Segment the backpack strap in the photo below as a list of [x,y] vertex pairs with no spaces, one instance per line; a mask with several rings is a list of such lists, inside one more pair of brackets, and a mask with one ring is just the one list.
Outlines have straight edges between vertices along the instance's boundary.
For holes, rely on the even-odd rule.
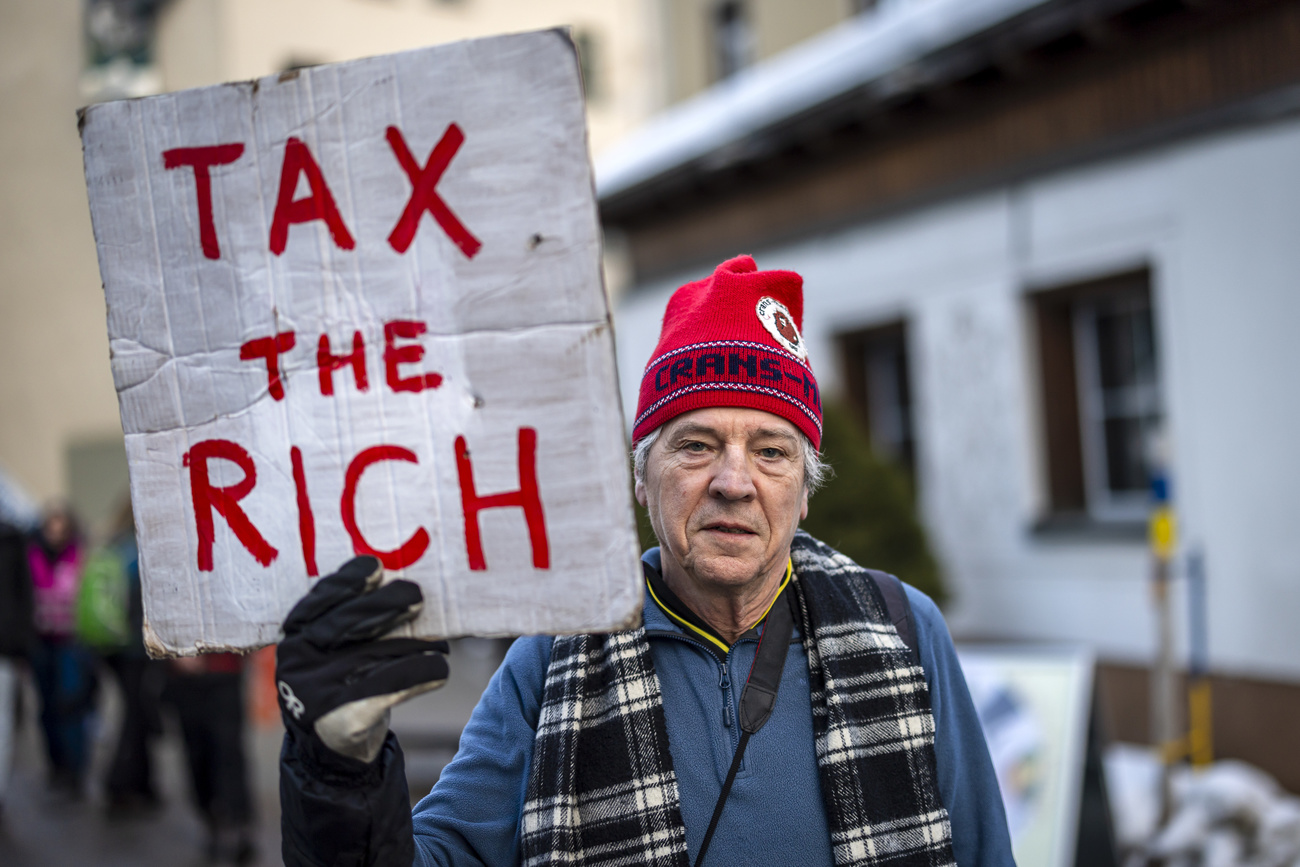
[[921,665],[912,609],[901,580],[894,575],[876,570],[866,570],[880,591],[884,599],[888,616],[898,632],[900,637],[909,650],[916,664]]

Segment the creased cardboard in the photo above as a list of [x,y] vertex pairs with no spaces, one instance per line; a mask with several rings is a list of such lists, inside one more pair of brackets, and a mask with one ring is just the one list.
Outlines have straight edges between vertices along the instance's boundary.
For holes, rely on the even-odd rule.
[[126,436],[151,648],[166,654],[261,646],[274,640],[283,615],[314,581],[357,552],[376,552],[391,570],[423,585],[427,604],[413,632],[429,636],[500,635],[608,630],[636,621],[641,599],[633,514],[608,308],[599,270],[599,237],[576,56],[566,33],[547,31],[472,41],[305,70],[297,74],[90,107],[81,117],[86,177],[107,302],[112,366]]

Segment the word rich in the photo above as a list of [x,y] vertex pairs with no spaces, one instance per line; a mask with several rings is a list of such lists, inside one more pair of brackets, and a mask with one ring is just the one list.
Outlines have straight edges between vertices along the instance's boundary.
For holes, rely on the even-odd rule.
[[[479,252],[482,243],[469,231],[436,192],[436,186],[465,138],[459,126],[452,122],[432,150],[424,166],[420,166],[397,126],[388,126],[385,135],[393,154],[414,188],[388,239],[388,243],[399,254],[405,253],[414,239],[421,218],[426,210],[463,254],[471,259]],[[306,143],[292,136],[286,142],[275,209],[269,233],[269,250],[278,257],[285,251],[290,225],[318,220],[324,221],[336,246],[351,251],[356,243],[341,215],[322,172]],[[165,169],[191,168],[194,174],[201,250],[207,259],[220,259],[220,248],[214,223],[211,189],[212,167],[232,164],[242,157],[246,146],[239,142],[169,149],[161,153]],[[293,199],[301,177],[305,175],[311,193],[300,199]]]
[[[189,471],[192,502],[198,539],[197,564],[200,571],[214,571],[215,515],[221,515],[244,548],[263,566],[269,566],[280,554],[255,526],[239,502],[255,489],[258,477],[256,464],[246,449],[231,440],[211,439],[195,443],[182,459]],[[518,469],[520,489],[483,495],[476,490],[470,453],[464,437],[456,436],[454,447],[469,567],[473,571],[487,570],[478,515],[485,509],[515,507],[522,509],[528,530],[534,568],[549,569],[550,563],[545,517],[537,484],[536,459],[537,432],[531,427],[518,428]],[[356,515],[356,491],[366,470],[377,463],[394,461],[418,464],[418,457],[410,450],[390,443],[362,449],[347,466],[340,504],[341,519],[356,554],[374,556],[390,571],[409,567],[423,556],[431,543],[429,534],[422,526],[394,550],[381,550],[373,546],[361,532]],[[308,575],[317,577],[315,517],[309,496],[301,449],[291,445],[290,456],[298,510],[300,543]],[[215,459],[235,463],[244,477],[231,485],[214,486],[208,464]]]

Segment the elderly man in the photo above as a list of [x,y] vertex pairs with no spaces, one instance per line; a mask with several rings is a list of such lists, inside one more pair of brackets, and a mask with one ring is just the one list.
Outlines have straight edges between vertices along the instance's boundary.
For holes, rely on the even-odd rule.
[[379,637],[415,614],[420,591],[407,581],[381,585],[377,562],[360,557],[317,584],[287,619],[277,668],[287,732],[280,776],[286,864],[703,864],[1011,865],[1010,843],[994,772],[946,627],[929,597],[881,573],[871,573],[797,529],[825,469],[819,458],[821,402],[800,334],[803,280],[794,272],[762,271],[742,256],[678,290],[669,302],[658,347],[644,374],[633,435],[637,500],[647,508],[660,545],[643,556],[646,586],[643,626],[616,634],[526,638],[515,642],[462,735],[460,750],[430,794],[409,814],[400,748],[387,727],[387,708],[446,679],[445,644]]

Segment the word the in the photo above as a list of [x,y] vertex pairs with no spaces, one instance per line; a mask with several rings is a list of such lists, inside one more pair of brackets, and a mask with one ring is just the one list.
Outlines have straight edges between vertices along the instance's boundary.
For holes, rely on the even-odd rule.
[[[418,392],[439,387],[444,380],[440,373],[432,372],[403,376],[398,366],[416,364],[423,360],[425,349],[417,343],[398,344],[398,340],[416,340],[428,331],[426,323],[414,320],[393,320],[384,324],[384,365],[387,385],[395,392]],[[335,392],[333,373],[343,367],[351,367],[357,389],[362,392],[369,391],[369,381],[366,365],[364,341],[360,331],[354,331],[351,353],[334,356],[328,335],[321,334],[317,346],[320,394],[331,397]],[[262,360],[266,366],[269,392],[274,401],[284,400],[285,394],[279,357],[296,347],[296,332],[286,331],[244,342],[240,348],[240,359],[245,361]]]

